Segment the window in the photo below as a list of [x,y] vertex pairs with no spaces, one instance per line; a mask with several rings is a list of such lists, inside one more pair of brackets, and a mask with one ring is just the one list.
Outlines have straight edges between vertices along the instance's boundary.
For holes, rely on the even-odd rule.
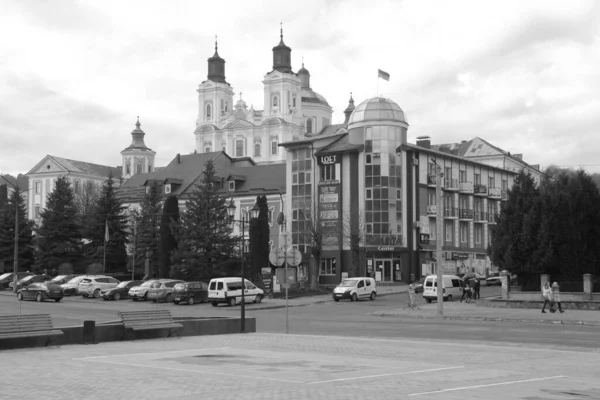
[[364,281],[362,280],[360,281],[359,282],[357,286],[357,288],[361,288],[365,286]]
[[501,188],[503,191],[507,191],[508,189],[508,181],[504,179],[501,182]]
[[295,109],[296,105],[296,99],[295,94],[292,100],[292,105]]
[[230,191],[234,191],[235,189],[235,181],[229,181],[228,183],[228,187]]
[[460,223],[460,242],[464,244],[464,243],[468,243],[468,223]]
[[206,147],[205,149],[205,153],[207,153],[211,152],[211,147]]
[[131,166],[129,162],[130,161],[126,161],[126,166],[125,164],[126,169],[126,173],[127,175],[131,174]]
[[141,174],[142,172],[142,162],[140,161],[138,161],[136,171],[137,174]]
[[244,155],[244,141],[242,140],[236,140],[236,151],[235,156],[238,157],[243,157]]
[[148,172],[152,172],[152,164],[153,163],[149,162],[148,167]]
[[445,236],[446,242],[453,242],[453,231],[454,227],[453,226],[453,222],[449,222],[451,221],[445,223]]
[[479,174],[475,174],[474,177],[474,184],[477,185],[481,185],[481,175]]
[[459,174],[459,178],[461,183],[467,181],[467,175],[466,170],[460,170]]
[[211,118],[212,110],[212,108],[210,104],[207,104],[206,109],[206,118],[209,119]]
[[272,141],[271,144],[271,154],[273,155],[277,155],[278,153],[278,142],[276,141]]
[[321,260],[320,276],[321,275],[336,275],[336,259],[334,258],[325,258]]
[[482,244],[482,225],[478,224],[476,224],[474,228],[475,244],[480,245]]
[[278,107],[279,105],[279,100],[278,96],[273,96],[273,107]]
[[165,193],[167,194],[171,193],[171,184],[166,184],[165,187]]
[[260,157],[261,155],[261,147],[260,143],[255,143],[254,148],[254,157]]
[[327,165],[322,165],[320,169],[321,171],[321,181],[331,181],[336,180],[336,164],[331,164]]
[[436,203],[436,194],[435,190],[428,190],[428,205],[435,205]]
[[81,184],[79,179],[76,179],[74,182],[74,192],[78,194],[79,193],[80,193],[81,188]]
[[368,199],[372,199],[372,189],[367,189],[366,192],[366,198]]
[[489,177],[488,180],[489,184],[489,188],[495,188],[495,177]]
[[40,216],[40,205],[37,205],[36,203],[35,210],[35,218],[39,218]]
[[306,133],[313,133],[313,119],[311,118],[307,118],[306,123]]
[[41,181],[35,181],[35,193],[37,194],[41,194]]

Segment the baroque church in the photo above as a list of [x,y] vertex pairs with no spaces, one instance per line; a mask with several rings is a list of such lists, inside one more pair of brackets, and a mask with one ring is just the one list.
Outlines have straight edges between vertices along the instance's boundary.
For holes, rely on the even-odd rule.
[[296,140],[305,136],[312,136],[331,124],[332,108],[323,96],[312,90],[310,83],[310,72],[303,66],[296,72],[292,71],[291,56],[291,48],[284,43],[282,29],[279,44],[273,48],[273,63],[272,70],[264,76],[264,110],[256,110],[248,106],[241,98],[234,104],[234,92],[225,75],[225,60],[220,57],[216,41],[214,55],[208,59],[208,78],[198,86],[198,115],[194,133],[196,140],[196,153],[223,151],[233,158],[250,157],[257,163],[285,162],[285,155],[278,144]]

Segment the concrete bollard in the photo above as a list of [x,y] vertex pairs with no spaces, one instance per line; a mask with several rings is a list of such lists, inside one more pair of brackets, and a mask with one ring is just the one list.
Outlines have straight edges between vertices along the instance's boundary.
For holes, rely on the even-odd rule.
[[95,321],[93,321],[87,320],[83,322],[83,343],[86,344],[95,344]]
[[588,273],[583,275],[583,285],[584,299],[589,300],[593,299],[592,298],[592,275]]
[[501,296],[502,300],[509,300],[509,276],[508,272],[505,270],[500,272],[500,277],[502,286],[501,287]]

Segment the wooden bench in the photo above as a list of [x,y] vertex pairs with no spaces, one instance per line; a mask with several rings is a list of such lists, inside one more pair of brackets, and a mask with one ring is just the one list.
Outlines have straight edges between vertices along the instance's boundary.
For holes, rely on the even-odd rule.
[[4,315],[0,316],[0,340],[5,339],[39,337],[47,337],[45,345],[46,347],[59,336],[63,335],[63,331],[54,329],[51,318],[49,314],[27,314],[23,315]]
[[135,332],[138,331],[164,329],[168,330],[168,337],[173,336],[174,332],[179,338],[179,330],[184,325],[173,322],[173,319],[169,310],[150,310],[148,311],[134,311],[118,312],[121,318],[127,334],[135,338]]

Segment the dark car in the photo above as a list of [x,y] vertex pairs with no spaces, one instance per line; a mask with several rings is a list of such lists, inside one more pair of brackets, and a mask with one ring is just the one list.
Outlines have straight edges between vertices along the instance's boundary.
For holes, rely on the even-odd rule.
[[105,300],[118,300],[122,299],[129,298],[129,290],[133,287],[141,285],[144,282],[135,280],[136,281],[123,281],[119,283],[116,287],[108,289],[102,290],[99,295]]
[[200,303],[208,301],[208,283],[204,282],[183,282],[181,283],[177,283],[174,287],[173,296],[173,300],[175,304],[187,304],[191,305],[195,303]]
[[[45,282],[51,280],[51,277],[47,275],[31,275],[30,273],[30,275],[18,281],[17,282],[17,291],[20,289],[25,287],[33,283],[40,283]],[[11,282],[9,286],[14,288],[14,282]]]
[[424,276],[425,277],[421,277],[417,282],[413,283],[415,293],[419,293],[423,292],[423,288],[424,282],[426,277]]
[[33,283],[17,291],[17,298],[20,300],[35,300],[39,302],[44,301],[48,299],[52,299],[56,302],[59,302],[63,297],[63,293],[62,288],[58,285],[52,284],[48,282],[43,283]]
[[60,285],[64,284],[68,282],[75,277],[79,275],[72,274],[70,275],[58,275],[53,278],[49,281],[48,282],[58,285]]
[[[13,280],[13,272],[9,272],[11,273],[5,273],[1,275],[0,276],[0,289],[5,289],[9,287],[9,285]],[[32,274],[30,273],[22,272],[18,272],[17,275],[17,279],[20,280]]]

